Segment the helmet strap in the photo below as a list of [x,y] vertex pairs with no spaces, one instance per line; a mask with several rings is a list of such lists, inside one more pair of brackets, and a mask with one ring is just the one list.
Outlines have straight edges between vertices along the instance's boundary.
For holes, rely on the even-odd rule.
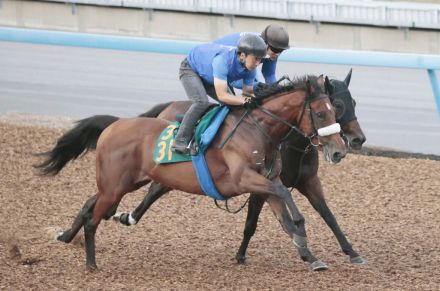
[[[239,58],[239,62],[241,66],[245,67],[245,61],[246,63],[245,58],[243,60],[241,57],[241,53],[239,53],[238,58]],[[244,52],[245,57],[247,56],[246,52],[245,54]]]

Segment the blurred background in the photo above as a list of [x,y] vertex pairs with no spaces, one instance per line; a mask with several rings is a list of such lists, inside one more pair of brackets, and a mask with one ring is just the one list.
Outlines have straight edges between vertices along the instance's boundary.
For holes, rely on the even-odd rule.
[[[75,32],[87,36],[92,43],[97,34],[115,38],[115,47],[122,36],[129,40],[152,39],[176,41],[208,42],[228,33],[246,31],[261,32],[268,24],[277,23],[288,29],[293,53],[298,49],[327,49],[359,53],[359,59],[363,52],[389,52],[396,54],[438,55],[440,51],[440,1],[365,1],[277,0],[132,0],[118,1],[114,0],[40,1],[4,0],[0,2],[0,117],[13,113],[62,117],[77,119],[97,114],[109,114],[125,117],[133,116],[145,112],[155,104],[173,100],[186,100],[185,94],[176,74],[183,54],[161,53],[161,43],[154,52],[103,48],[97,43],[86,48],[80,43],[69,46],[54,45],[58,40]],[[277,70],[277,77],[287,74],[292,77],[307,74],[325,74],[332,78],[343,79],[353,67],[350,90],[357,103],[358,119],[367,137],[366,145],[420,153],[440,155],[440,116],[427,70],[390,67],[360,66],[347,60],[347,64],[280,61]],[[60,32],[56,37],[44,41],[32,39],[14,39],[25,28],[29,34],[44,30]],[[317,50],[317,60],[321,57]]]

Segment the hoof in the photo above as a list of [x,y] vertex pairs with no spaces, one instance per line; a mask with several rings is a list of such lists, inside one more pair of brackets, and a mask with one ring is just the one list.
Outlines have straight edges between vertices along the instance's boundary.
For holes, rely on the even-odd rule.
[[316,261],[311,264],[311,269],[314,271],[323,271],[328,269],[328,266],[326,264],[319,260]]
[[97,272],[98,270],[98,268],[96,264],[87,264],[87,270],[90,272]]
[[120,222],[120,219],[123,213],[124,212],[117,212],[119,213],[115,213],[115,215],[111,216],[111,218],[113,221]]
[[48,238],[51,239],[58,240],[58,237],[62,235],[63,233],[63,231],[58,227],[52,226],[48,226],[50,227],[45,227],[44,230],[46,233]]
[[307,237],[297,236],[299,235],[293,234],[293,244],[298,248],[306,248],[307,246]]
[[350,262],[353,264],[358,265],[366,265],[368,262],[360,256],[356,256],[358,257],[350,258]]
[[237,264],[244,265],[246,260],[246,258],[247,257],[243,256],[237,254],[235,258],[237,262]]
[[119,212],[117,213],[111,217],[112,219],[113,220],[118,222],[124,225],[128,226],[137,224],[137,221],[132,218],[131,213],[121,212]]
[[66,232],[60,231],[55,235],[55,239],[62,242],[66,243],[70,243],[71,241],[71,239],[66,237],[67,236]]
[[62,237],[64,233],[63,231],[58,231],[55,235],[55,237],[54,235],[55,240],[63,241],[62,238]]

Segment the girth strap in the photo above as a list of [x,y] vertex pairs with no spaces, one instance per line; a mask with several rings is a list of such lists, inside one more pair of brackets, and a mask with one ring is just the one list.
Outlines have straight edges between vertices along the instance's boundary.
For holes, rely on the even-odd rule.
[[230,132],[223,142],[221,144],[219,148],[222,149],[226,143],[230,140],[237,129],[238,127],[244,119],[249,112],[247,109],[242,116],[235,126]]
[[270,142],[273,146],[276,146],[276,144],[273,140],[272,138],[260,124],[252,115],[249,115],[251,119],[254,124],[265,136]]

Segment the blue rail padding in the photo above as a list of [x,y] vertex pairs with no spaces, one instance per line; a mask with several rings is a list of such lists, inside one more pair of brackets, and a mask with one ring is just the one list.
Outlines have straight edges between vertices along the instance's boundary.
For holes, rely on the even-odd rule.
[[334,50],[327,49],[292,48],[282,53],[280,57],[280,61],[285,61],[328,64],[351,65],[400,68],[421,69],[440,69],[440,56],[437,55],[400,53],[375,52],[369,51]]
[[440,91],[437,77],[435,71],[431,69],[428,69],[427,71],[430,79],[433,92],[435,101],[436,101],[437,109],[439,117],[440,117]]
[[[192,47],[201,43],[193,41],[169,40],[149,38],[107,35],[43,30],[15,28],[9,27],[0,27],[0,41],[23,42],[56,45],[76,46],[94,48],[149,52],[173,54],[188,54]],[[434,70],[440,69],[440,56],[436,55],[361,51],[319,49],[297,48],[292,48],[284,52],[280,57],[281,61],[301,62],[310,63],[365,66],[419,69],[427,70],[430,78],[434,96],[440,117],[440,95],[438,83]]]
[[[25,42],[45,44],[75,46],[110,49],[153,52],[161,53],[182,54],[187,54],[190,49],[201,42],[174,40],[108,35],[42,30],[0,27],[0,40],[18,42]],[[385,67],[421,69],[440,69],[440,56],[436,55],[431,55],[400,53],[393,53],[362,51],[298,48],[292,48],[284,52],[280,57],[281,61],[303,62],[312,63]]]
[[188,54],[192,48],[201,42],[158,39],[137,37],[132,37],[108,35],[68,32],[30,29],[12,28],[0,27],[0,41],[23,42],[54,45],[75,46],[93,48],[151,52],[173,54]]

